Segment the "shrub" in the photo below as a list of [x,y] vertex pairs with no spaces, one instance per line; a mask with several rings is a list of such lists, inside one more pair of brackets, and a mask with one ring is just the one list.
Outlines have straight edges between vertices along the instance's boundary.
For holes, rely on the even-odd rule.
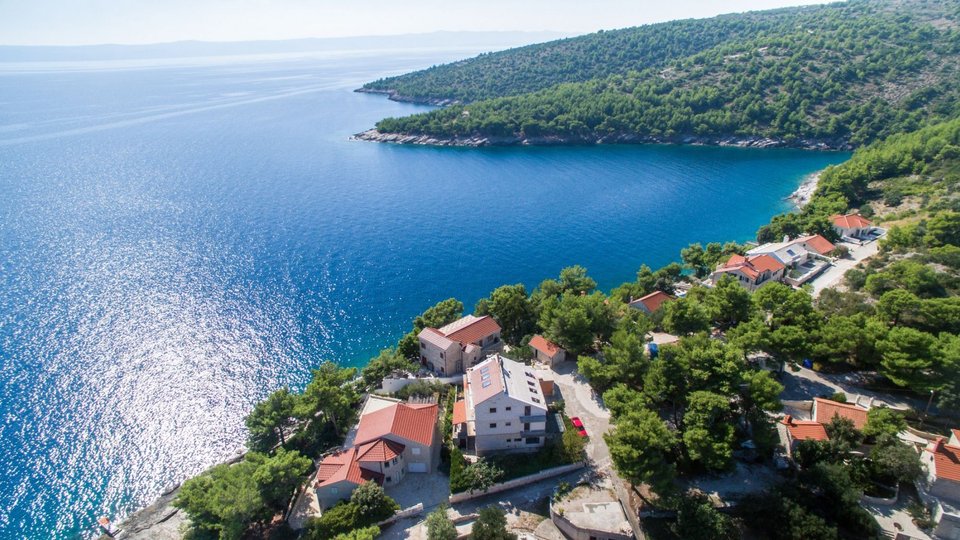
[[454,524],[447,516],[447,507],[442,505],[429,514],[426,520],[428,540],[455,540],[458,534]]

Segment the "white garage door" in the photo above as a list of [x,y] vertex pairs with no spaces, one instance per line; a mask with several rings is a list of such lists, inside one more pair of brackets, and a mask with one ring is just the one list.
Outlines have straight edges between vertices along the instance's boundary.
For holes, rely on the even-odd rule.
[[408,465],[409,472],[420,473],[427,473],[427,467],[426,463],[411,462]]

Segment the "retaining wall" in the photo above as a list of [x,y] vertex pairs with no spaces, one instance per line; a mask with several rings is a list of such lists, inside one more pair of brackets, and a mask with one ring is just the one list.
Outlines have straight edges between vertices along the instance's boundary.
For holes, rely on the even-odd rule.
[[516,488],[522,486],[534,483],[552,477],[557,476],[583,468],[585,465],[584,461],[572,464],[548,469],[533,474],[521,477],[497,484],[495,484],[485,491],[463,492],[450,495],[449,502],[453,504]]

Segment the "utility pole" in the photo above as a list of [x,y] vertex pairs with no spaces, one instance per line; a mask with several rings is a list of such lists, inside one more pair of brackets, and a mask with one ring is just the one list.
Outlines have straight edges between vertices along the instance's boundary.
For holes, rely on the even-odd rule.
[[920,421],[919,428],[922,430],[925,421],[930,409],[935,392],[935,390],[930,390],[930,396],[924,412],[922,416]]

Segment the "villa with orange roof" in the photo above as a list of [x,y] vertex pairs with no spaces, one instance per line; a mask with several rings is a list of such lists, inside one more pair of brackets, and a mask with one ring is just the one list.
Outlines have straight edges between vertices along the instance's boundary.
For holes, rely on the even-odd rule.
[[824,424],[829,424],[835,416],[848,419],[852,421],[856,429],[862,430],[867,422],[868,409],[855,404],[843,403],[818,397],[813,400],[812,416],[814,421]]
[[547,405],[540,381],[529,366],[499,355],[495,355],[467,370],[463,377],[464,383],[464,398],[455,403],[453,414],[453,437],[464,450],[480,455],[498,452],[537,451],[544,445],[546,439]]
[[566,351],[555,343],[538,334],[531,338],[529,345],[534,351],[536,360],[545,364],[552,368],[559,363],[564,361],[566,356]]
[[631,299],[628,305],[633,308],[638,309],[648,314],[652,314],[661,308],[666,303],[674,299],[672,297],[662,291],[658,290],[636,299]]
[[736,278],[742,286],[752,291],[767,283],[780,281],[783,277],[787,267],[774,257],[766,254],[745,257],[734,253],[727,262],[720,264],[710,277],[711,281],[715,283],[724,275],[730,275]]
[[341,500],[348,499],[356,487],[367,481],[373,481],[385,487],[401,482],[407,473],[426,473],[434,470],[438,463],[440,436],[437,428],[438,408],[437,404],[411,404],[378,397],[371,397],[365,406],[349,446],[325,457],[321,462],[313,485],[321,508],[329,508]]
[[872,222],[857,213],[853,213],[842,215],[832,215],[830,218],[834,229],[841,238],[860,238],[871,231],[873,228]]
[[929,443],[922,453],[921,461],[925,474],[923,479],[918,484],[920,494],[923,499],[934,506],[932,517],[937,524],[933,532],[934,536],[940,538],[960,538],[960,439],[960,430],[954,429],[948,441],[941,437]]
[[778,430],[782,431],[782,437],[785,442],[784,446],[788,457],[792,457],[794,449],[799,441],[806,440],[825,441],[829,439],[823,424],[817,421],[805,420],[798,420],[787,414],[780,423]]
[[478,363],[490,354],[502,349],[501,334],[501,326],[490,316],[477,317],[471,314],[440,328],[425,328],[418,334],[421,364],[441,375],[453,375],[464,372],[464,369]]

